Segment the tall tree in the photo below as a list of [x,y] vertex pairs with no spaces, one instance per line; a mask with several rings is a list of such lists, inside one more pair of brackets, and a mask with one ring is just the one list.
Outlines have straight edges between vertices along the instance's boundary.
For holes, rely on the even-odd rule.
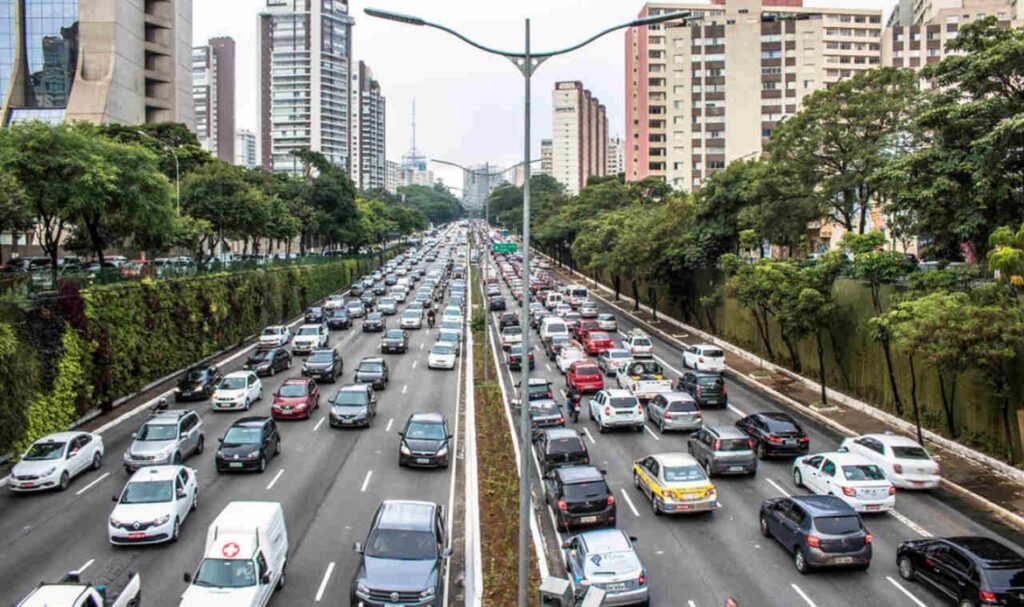
[[[28,231],[32,226],[32,215],[29,209],[28,196],[23,186],[11,172],[0,166],[0,233],[8,232],[16,235]],[[0,255],[0,264],[4,263],[1,253]]]

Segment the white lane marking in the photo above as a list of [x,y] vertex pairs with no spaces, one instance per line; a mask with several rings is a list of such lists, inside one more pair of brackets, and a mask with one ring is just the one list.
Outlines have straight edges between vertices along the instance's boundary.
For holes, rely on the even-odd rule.
[[422,351],[425,347],[425,344],[423,343],[421,343],[420,348]]
[[415,369],[417,367],[418,361],[414,361],[412,365],[412,368]]
[[640,515],[629,496],[626,488],[620,488],[621,495],[625,500],[630,509],[636,517],[639,517]]
[[385,432],[390,432],[391,429],[393,424],[394,420],[393,418],[390,418],[388,422],[386,427]]
[[589,428],[585,427],[584,428],[584,432],[585,434],[592,444],[596,444],[596,441],[589,431]]
[[655,440],[660,441],[660,437],[656,434],[648,427],[646,423],[644,423],[643,427],[646,432],[655,439]]
[[101,482],[110,475],[110,472],[105,472],[100,476],[84,487],[76,492],[76,497],[81,495],[96,485]]
[[916,606],[921,607],[927,607],[925,603],[924,603],[915,596],[904,587],[896,580],[890,576],[886,576],[886,579],[912,601]]
[[770,478],[765,478],[765,480],[786,497],[792,496],[780,485]]
[[267,484],[266,490],[271,490],[283,474],[284,469],[280,469],[277,473],[268,485]]
[[546,363],[545,362],[545,366],[548,372],[552,372],[552,368],[551,368],[550,364]]
[[796,593],[811,607],[818,607],[809,597],[806,593],[795,584],[791,583],[791,586]]
[[361,492],[365,492],[371,479],[373,474],[373,470],[368,470],[365,478],[361,487]]
[[81,573],[91,566],[95,561],[95,559],[90,559],[85,563],[78,568],[75,572],[80,574]]
[[918,534],[924,537],[932,537],[934,535],[901,513],[894,509],[889,512],[894,518],[902,523]]
[[321,417],[315,425],[313,430],[316,431],[320,428],[324,421],[325,421],[326,417]]
[[747,414],[743,411],[736,407],[730,404],[729,406],[728,404],[728,409],[732,411],[742,417],[746,417]]
[[690,607],[696,607],[696,603],[692,600],[688,600],[687,602],[687,606]]
[[327,585],[333,573],[336,563],[334,562],[330,562],[325,572],[324,576],[316,594],[315,601],[320,603],[326,590]]
[[401,392],[402,396],[406,394],[408,389],[408,385],[403,385]]

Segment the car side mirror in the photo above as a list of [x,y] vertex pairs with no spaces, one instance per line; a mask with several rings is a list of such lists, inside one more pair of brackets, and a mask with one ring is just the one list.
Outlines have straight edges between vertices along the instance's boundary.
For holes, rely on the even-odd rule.
[[842,453],[847,453],[849,452],[849,448],[846,446],[842,446],[837,449],[837,452]]
[[269,572],[263,574],[260,579],[260,584],[262,585],[266,585],[270,584],[271,579],[270,574]]
[[186,497],[188,495],[187,494],[184,489],[179,489],[176,493],[178,499],[182,499]]
[[219,443],[223,444],[224,440],[223,438],[218,438],[218,443]]
[[119,500],[119,496],[115,495],[111,497],[112,501],[112,502],[117,503]]
[[630,541],[633,543],[638,543],[638,538],[637,538],[634,536],[629,536]]
[[364,550],[362,545],[361,542],[355,542],[353,546],[353,549],[356,553],[363,554]]
[[562,543],[561,548],[565,550],[568,550],[572,548],[572,542],[570,541],[566,541]]
[[137,432],[133,432],[132,434],[131,432],[131,437],[134,441],[135,440],[138,438],[138,434]]
[[193,579],[191,574],[187,572],[183,573],[183,578],[184,582],[191,584]]
[[399,436],[404,438],[405,436],[405,432],[403,431],[399,431],[398,434]]

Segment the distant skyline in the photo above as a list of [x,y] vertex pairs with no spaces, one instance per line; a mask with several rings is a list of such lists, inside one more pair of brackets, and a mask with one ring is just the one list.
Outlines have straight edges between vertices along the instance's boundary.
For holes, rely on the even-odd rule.
[[[573,44],[609,26],[634,19],[644,3],[619,0],[524,0],[515,4],[490,0],[450,0],[422,4],[411,0],[350,0],[350,12],[356,23],[353,29],[353,59],[366,61],[381,84],[387,103],[387,158],[398,160],[411,143],[411,106],[415,98],[417,118],[417,147],[427,156],[466,165],[490,162],[506,168],[522,159],[523,80],[509,61],[477,50],[440,31],[374,19],[363,12],[366,6],[407,13],[443,24],[489,46],[512,50],[522,50],[524,18],[531,18],[533,49],[549,50]],[[551,97],[556,80],[581,80],[607,107],[610,136],[623,136],[624,32],[615,32],[577,52],[550,60],[537,71],[532,82],[532,138],[534,157],[539,157],[540,139],[551,137]],[[195,0],[193,20],[193,45],[201,45],[214,36],[234,37],[237,47],[237,129],[258,129],[257,15],[265,6],[265,0]],[[807,6],[882,9],[886,18],[897,0],[804,0]],[[461,171],[434,164],[432,168],[449,186],[462,187]]]

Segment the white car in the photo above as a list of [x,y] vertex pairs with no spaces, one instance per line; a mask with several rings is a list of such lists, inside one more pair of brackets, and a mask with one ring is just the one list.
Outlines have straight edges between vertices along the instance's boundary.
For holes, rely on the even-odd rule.
[[589,301],[585,301],[578,305],[577,311],[582,318],[597,318],[599,315],[599,311],[596,302]]
[[236,371],[226,375],[216,388],[212,397],[212,409],[217,410],[249,410],[253,402],[263,399],[262,383],[260,379],[253,371]]
[[638,432],[642,432],[645,422],[645,415],[642,407],[638,399],[626,390],[616,389],[601,390],[589,401],[588,406],[590,419],[596,422],[601,433],[611,428],[620,427],[630,427]]
[[292,353],[298,355],[307,354],[316,349],[326,348],[329,340],[329,330],[327,326],[322,324],[305,324],[299,327],[292,341]]
[[259,347],[268,348],[281,347],[286,346],[291,338],[291,332],[287,327],[280,325],[276,325],[267,327],[263,330],[259,338]]
[[464,324],[464,316],[460,313],[457,314],[446,311],[441,318],[441,322],[453,322],[461,326]]
[[151,544],[177,541],[181,526],[190,513],[198,507],[198,484],[195,469],[180,465],[163,465],[143,468],[133,474],[117,499],[117,503],[108,519],[108,538],[111,544],[120,545]]
[[602,331],[615,332],[617,331],[617,321],[614,315],[610,313],[599,313],[597,317],[598,326]]
[[683,350],[682,359],[683,366],[694,370],[721,373],[725,371],[725,355],[722,349],[712,345],[701,344],[687,347]]
[[428,369],[446,369],[450,370],[455,368],[457,358],[455,349],[452,343],[446,342],[438,342],[432,347],[428,356]]
[[905,489],[929,489],[938,486],[941,480],[940,466],[920,444],[904,436],[888,433],[868,434],[853,438],[845,438],[839,446],[840,451],[846,451],[860,455],[871,461],[883,469],[887,477],[895,486]]
[[863,456],[846,452],[832,452],[797,458],[793,463],[792,472],[794,484],[800,487],[805,487],[815,494],[837,496],[859,512],[879,512],[892,510],[895,505],[896,489],[886,476],[881,468]]
[[407,310],[402,315],[400,321],[400,328],[405,329],[420,329],[422,325],[422,316],[420,312],[415,310]]
[[501,330],[501,344],[502,348],[507,350],[512,344],[521,344],[523,340],[522,329],[518,326],[508,326]]
[[573,363],[587,360],[587,355],[585,351],[574,342],[562,347],[555,359],[556,365],[561,373],[565,375]]
[[71,479],[89,469],[98,470],[102,463],[104,448],[102,437],[97,434],[72,431],[51,434],[36,441],[26,450],[19,462],[12,467],[8,481],[8,488],[13,492],[29,492],[53,489],[66,490]]
[[653,356],[653,344],[649,336],[641,330],[633,330],[622,342],[622,349],[628,350],[634,358],[648,358]]
[[323,306],[325,310],[331,311],[343,308],[345,305],[345,297],[342,295],[330,295],[327,299]]

